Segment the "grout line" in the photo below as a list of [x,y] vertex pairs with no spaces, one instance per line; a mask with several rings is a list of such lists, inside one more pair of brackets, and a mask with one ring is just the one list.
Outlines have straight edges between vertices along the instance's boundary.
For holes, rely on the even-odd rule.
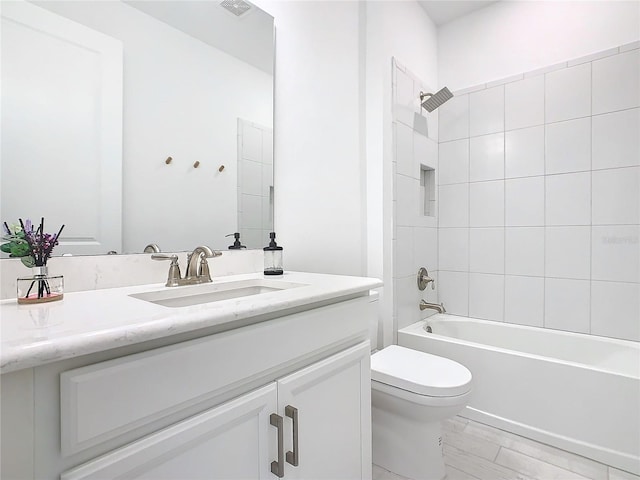
[[469,141],[468,158],[469,156],[468,167],[467,198],[468,217],[467,224],[468,233],[467,234],[468,255],[467,262],[467,306],[466,310],[467,312],[466,316],[471,316],[470,301],[471,280],[470,267],[470,255],[471,233],[471,192],[470,188],[471,170],[471,148],[470,141],[471,135],[470,131],[471,117],[471,107],[470,103],[471,95],[469,92],[467,95],[467,106],[468,120],[467,137]]
[[590,230],[589,241],[590,245],[589,252],[589,287],[588,324],[589,326],[588,331],[591,335],[593,330],[592,321],[592,300],[593,290],[592,286],[593,280],[593,236],[594,232],[593,223],[593,141],[594,137],[593,132],[593,62],[590,65],[590,83],[591,81],[590,90],[590,107],[591,115],[589,119],[590,127]]
[[506,129],[506,88],[503,88],[503,228],[503,267],[502,271],[503,279],[503,302],[502,321],[507,322],[507,313],[506,309],[507,303],[507,293],[506,262],[506,232],[507,196],[507,179],[506,170],[507,160]]
[[546,194],[547,172],[547,119],[546,107],[547,105],[546,98],[547,88],[546,75],[545,73],[543,83],[543,111],[544,133],[544,149],[543,153],[544,159],[543,164],[544,186],[544,192],[543,215],[544,219],[543,236],[543,243],[542,247],[543,251],[543,261],[542,270],[543,274],[542,307],[542,327],[546,329],[546,321],[547,323],[546,312],[547,299],[546,296],[547,277],[546,264],[547,252],[546,235],[546,218],[547,214],[546,209]]

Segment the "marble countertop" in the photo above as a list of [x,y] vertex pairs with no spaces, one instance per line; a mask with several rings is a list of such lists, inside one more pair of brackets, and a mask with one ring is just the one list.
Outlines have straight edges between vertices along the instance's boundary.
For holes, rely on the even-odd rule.
[[297,287],[239,298],[183,307],[166,307],[132,297],[131,294],[169,289],[162,284],[156,284],[67,293],[61,301],[35,305],[18,305],[15,299],[0,301],[0,373],[5,373],[91,353],[220,325],[232,328],[234,323],[243,324],[251,317],[298,308],[302,310],[308,305],[357,294],[382,286],[382,281],[371,278],[292,272],[287,272],[281,277],[267,277],[262,274],[246,274],[214,278],[213,284],[242,280],[264,279],[302,284]]

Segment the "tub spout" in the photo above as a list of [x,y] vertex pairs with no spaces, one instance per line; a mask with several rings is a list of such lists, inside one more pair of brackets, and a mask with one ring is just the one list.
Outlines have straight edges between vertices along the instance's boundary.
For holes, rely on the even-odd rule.
[[444,307],[443,303],[439,304],[431,303],[424,301],[426,300],[421,300],[420,304],[419,305],[421,311],[427,309],[433,309],[437,311],[439,313],[446,313],[445,307]]

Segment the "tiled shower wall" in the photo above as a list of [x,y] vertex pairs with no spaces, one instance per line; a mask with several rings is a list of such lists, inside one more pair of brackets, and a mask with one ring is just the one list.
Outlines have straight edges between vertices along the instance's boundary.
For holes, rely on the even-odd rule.
[[433,169],[434,187],[427,199],[432,206],[437,197],[438,131],[438,118],[436,112],[430,114],[420,108],[419,95],[421,91],[428,92],[433,91],[421,83],[411,72],[394,59],[392,74],[393,118],[393,202],[393,258],[394,332],[417,321],[432,311],[420,312],[419,305],[421,298],[434,303],[437,299],[437,289],[420,292],[417,286],[417,274],[419,267],[424,266],[434,278],[437,273],[437,218],[435,210],[425,216],[425,187],[421,185],[421,169]]
[[640,341],[640,105],[640,42],[462,91],[439,109],[439,172],[438,275],[439,299],[452,314]]

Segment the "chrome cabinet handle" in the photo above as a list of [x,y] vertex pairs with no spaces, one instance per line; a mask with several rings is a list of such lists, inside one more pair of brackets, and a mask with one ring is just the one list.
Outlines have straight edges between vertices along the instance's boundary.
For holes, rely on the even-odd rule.
[[285,408],[285,416],[286,416],[292,419],[293,427],[293,451],[287,451],[286,456],[286,461],[294,466],[298,466],[299,462],[298,432],[298,409],[288,404]]
[[271,472],[275,475],[280,478],[284,477],[284,466],[283,429],[283,417],[280,416],[274,413],[270,414],[270,425],[277,427],[278,449],[278,461],[271,461]]

